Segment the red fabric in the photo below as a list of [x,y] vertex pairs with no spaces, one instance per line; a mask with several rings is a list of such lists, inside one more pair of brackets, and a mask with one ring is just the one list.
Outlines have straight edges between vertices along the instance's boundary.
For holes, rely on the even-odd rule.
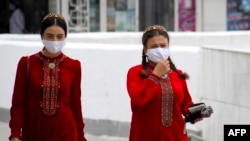
[[[42,97],[42,88],[43,70],[42,72],[43,63],[35,54],[31,56],[30,55],[29,72],[27,76],[27,57],[23,57],[19,60],[17,68],[16,77],[13,94],[12,101],[12,106],[10,112],[11,119],[9,123],[11,131],[10,137],[17,137],[22,138],[22,141],[86,141],[86,138],[84,136],[84,124],[82,115],[81,100],[81,65],[78,60],[74,60],[68,57],[59,64],[60,68],[60,74],[59,103],[59,107],[55,115],[49,116],[42,113],[41,109],[40,104]],[[39,55],[46,59],[49,59],[43,56],[40,51]],[[61,54],[55,58],[62,57],[63,54]]]
[[178,74],[174,71],[171,71],[168,76],[170,80],[173,91],[174,98],[173,102],[172,125],[167,127],[162,125],[161,118],[161,114],[162,92],[160,84],[156,81],[161,79],[163,79],[153,74],[149,70],[150,77],[154,77],[155,79],[146,78],[142,79],[140,76],[142,69],[142,65],[137,65],[129,69],[127,76],[127,88],[131,101],[132,118],[130,132],[129,141],[188,141],[188,137],[185,131],[185,122],[183,118],[183,114],[187,114],[189,105],[194,104],[188,90],[185,80],[180,78]]

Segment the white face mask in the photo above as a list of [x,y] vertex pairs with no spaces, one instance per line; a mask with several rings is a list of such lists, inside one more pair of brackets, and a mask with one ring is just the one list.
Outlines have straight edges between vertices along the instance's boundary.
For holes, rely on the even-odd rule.
[[156,48],[148,49],[146,54],[149,60],[150,60],[155,63],[157,63],[161,61],[162,59],[166,59],[170,56],[170,52],[169,48],[164,48],[158,47]]
[[43,39],[42,42],[45,47],[50,53],[55,54],[61,51],[62,49],[65,45],[65,41],[48,41]]

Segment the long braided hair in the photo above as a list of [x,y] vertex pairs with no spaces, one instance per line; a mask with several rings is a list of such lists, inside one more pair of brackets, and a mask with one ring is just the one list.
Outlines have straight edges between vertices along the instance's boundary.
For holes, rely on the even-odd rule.
[[[155,36],[160,35],[164,36],[165,37],[170,41],[170,39],[167,31],[163,26],[159,25],[153,25],[148,27],[147,27],[142,37],[143,50],[142,51],[142,65],[143,69],[141,73],[141,77],[144,78],[148,77],[147,68],[147,56],[145,52],[144,53],[144,48],[148,47],[147,46],[147,40]],[[189,76],[186,72],[180,73],[177,69],[170,57],[168,59],[170,63],[170,67],[171,69],[179,74],[180,78],[187,79],[189,78]]]

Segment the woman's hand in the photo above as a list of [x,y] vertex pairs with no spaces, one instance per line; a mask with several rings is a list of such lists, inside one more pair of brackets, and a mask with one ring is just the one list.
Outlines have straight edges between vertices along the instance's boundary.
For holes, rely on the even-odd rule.
[[204,119],[202,118],[196,118],[194,121],[194,123],[198,122]]
[[162,60],[156,64],[155,69],[154,67],[153,73],[160,77],[169,72],[170,70],[170,65],[169,60],[165,59]]
[[12,137],[10,141],[19,141],[19,138],[17,137]]

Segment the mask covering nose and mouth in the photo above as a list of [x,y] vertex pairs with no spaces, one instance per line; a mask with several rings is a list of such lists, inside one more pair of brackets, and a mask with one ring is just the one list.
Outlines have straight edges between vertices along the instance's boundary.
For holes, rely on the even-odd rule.
[[158,47],[156,48],[148,49],[146,54],[149,60],[150,60],[155,63],[157,63],[161,61],[162,59],[166,59],[170,56],[170,52],[169,48],[164,48]]
[[45,47],[50,53],[55,54],[61,51],[62,49],[65,45],[65,41],[48,41],[43,39],[42,42]]

